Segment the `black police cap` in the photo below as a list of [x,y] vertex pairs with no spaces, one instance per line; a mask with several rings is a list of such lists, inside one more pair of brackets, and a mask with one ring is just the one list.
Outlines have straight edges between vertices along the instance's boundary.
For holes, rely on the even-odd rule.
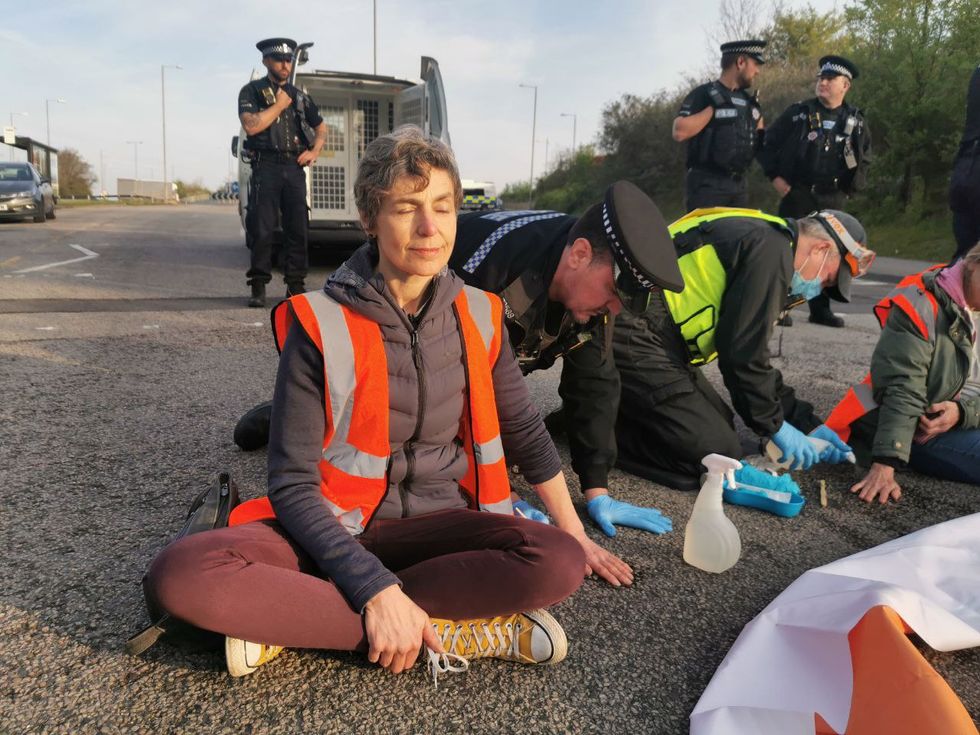
[[855,64],[844,57],[833,55],[822,56],[818,63],[820,68],[817,76],[844,76],[850,79],[856,79],[858,76],[858,70]]
[[297,43],[293,39],[279,37],[261,40],[256,45],[257,49],[261,52],[264,57],[270,56],[278,60],[287,60],[292,59],[297,46]]
[[621,271],[630,274],[635,282],[646,291],[658,287],[677,292],[683,291],[684,281],[678,265],[676,251],[664,217],[654,202],[641,190],[630,181],[620,180],[606,190],[602,206],[602,223],[614,258]]
[[767,41],[758,39],[752,39],[748,40],[734,41],[721,44],[720,49],[722,54],[737,54],[749,56],[754,59],[757,63],[764,64],[765,60],[763,56],[764,51],[767,45]]

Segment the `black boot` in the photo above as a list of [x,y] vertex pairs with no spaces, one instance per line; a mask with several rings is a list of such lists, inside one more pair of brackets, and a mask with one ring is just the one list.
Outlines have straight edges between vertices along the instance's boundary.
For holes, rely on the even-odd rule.
[[305,293],[306,289],[304,281],[287,282],[286,297],[287,298]]
[[268,443],[272,401],[257,405],[246,413],[239,420],[234,430],[234,441],[242,449],[246,451],[253,451],[264,446]]
[[257,308],[264,307],[266,304],[265,284],[261,283],[253,282],[251,284],[251,296],[248,302],[249,307]]
[[844,319],[836,315],[831,310],[829,297],[824,294],[822,294],[809,301],[810,314],[809,322],[835,328],[841,328],[845,326]]

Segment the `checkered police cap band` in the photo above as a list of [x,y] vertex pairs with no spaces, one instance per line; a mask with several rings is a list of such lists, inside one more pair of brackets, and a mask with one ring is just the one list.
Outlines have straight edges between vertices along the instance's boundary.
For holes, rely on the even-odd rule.
[[836,75],[843,75],[849,79],[853,79],[851,71],[842,65],[830,62],[826,62],[820,69],[819,75],[831,74]]
[[615,231],[609,212],[607,203],[603,201],[602,210],[602,223],[611,249],[616,257],[617,262],[625,265],[636,280],[643,287],[651,291],[656,285],[646,277],[635,265],[625,247],[621,242]]
[[261,52],[263,56],[276,55],[286,55],[291,56],[293,52],[292,48],[289,44],[283,43],[276,44],[262,47]]
[[742,44],[723,48],[724,53],[735,54],[758,55],[762,55],[765,50],[765,46],[756,44]]

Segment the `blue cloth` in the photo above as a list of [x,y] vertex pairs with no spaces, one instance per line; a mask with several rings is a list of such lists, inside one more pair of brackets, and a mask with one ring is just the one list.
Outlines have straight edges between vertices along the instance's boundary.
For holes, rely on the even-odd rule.
[[644,508],[615,500],[607,495],[599,495],[587,503],[587,509],[591,518],[607,536],[612,537],[616,535],[615,525],[625,526],[660,534],[672,530],[672,523],[670,519],[664,516],[656,508]]
[[[741,468],[734,472],[735,481],[740,484],[800,495],[801,491],[798,485],[788,473],[781,475],[774,475],[747,464],[743,464]],[[727,489],[733,489],[726,476],[722,486]]]
[[980,429],[958,430],[954,429],[937,436],[925,444],[913,444],[908,465],[917,472],[941,479],[980,485]]

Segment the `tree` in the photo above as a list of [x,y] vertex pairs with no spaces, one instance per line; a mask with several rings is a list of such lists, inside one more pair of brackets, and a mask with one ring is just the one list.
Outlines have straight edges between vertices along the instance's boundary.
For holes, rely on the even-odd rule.
[[95,180],[94,174],[91,165],[86,162],[76,150],[68,148],[61,150],[58,154],[58,179],[59,197],[85,197],[91,195],[91,188]]

